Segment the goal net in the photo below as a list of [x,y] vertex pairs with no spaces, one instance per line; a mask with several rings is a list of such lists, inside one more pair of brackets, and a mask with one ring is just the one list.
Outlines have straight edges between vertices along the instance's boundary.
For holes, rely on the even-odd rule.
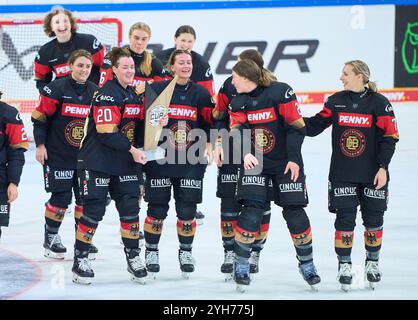
[[[30,114],[36,106],[39,96],[34,79],[34,60],[37,53],[42,45],[51,40],[43,31],[43,19],[35,19],[33,20],[0,20],[0,89],[3,93],[2,100],[18,108],[21,114],[30,138],[32,138],[32,128],[30,120]],[[122,24],[117,18],[104,18],[86,19],[76,19],[78,26],[78,32],[92,34],[103,44],[106,52],[114,46],[120,46],[122,39]]]

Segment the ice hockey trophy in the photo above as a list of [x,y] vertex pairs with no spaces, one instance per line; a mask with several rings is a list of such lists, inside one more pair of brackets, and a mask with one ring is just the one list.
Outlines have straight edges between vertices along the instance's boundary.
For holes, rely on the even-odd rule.
[[139,149],[146,154],[147,161],[151,161],[161,159],[165,157],[165,150],[158,145],[163,127],[163,119],[167,116],[170,103],[177,79],[176,76],[163,91],[157,96],[156,92],[147,83],[145,87],[145,106],[144,129],[144,147]]

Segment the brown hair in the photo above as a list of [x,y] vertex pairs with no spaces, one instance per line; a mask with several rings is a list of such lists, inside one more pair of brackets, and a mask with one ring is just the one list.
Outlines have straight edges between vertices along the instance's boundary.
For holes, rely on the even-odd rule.
[[181,34],[186,33],[192,34],[196,40],[196,33],[193,27],[189,25],[181,25],[176,31],[174,37],[176,38],[180,36]]
[[277,77],[269,70],[265,68],[264,67],[264,60],[260,52],[254,49],[249,49],[242,51],[239,55],[239,59],[242,60],[248,59],[254,61],[260,69],[261,71],[261,78],[263,83],[269,83],[267,82],[277,81]]
[[56,15],[62,13],[68,16],[71,26],[71,33],[75,33],[77,30],[77,24],[73,15],[71,12],[63,8],[56,8],[45,16],[43,23],[43,28],[45,33],[48,37],[52,37],[56,36],[54,31],[52,31],[51,22],[52,18]]
[[131,55],[128,49],[126,48],[113,47],[110,52],[109,51],[108,57],[111,62],[111,65],[116,68],[117,68],[119,64],[119,60],[124,57],[131,57]]
[[[141,72],[146,76],[150,76],[152,69],[152,55],[146,48],[143,53],[144,57],[139,67]],[[130,27],[129,33],[129,37],[131,37],[132,33],[136,30],[141,30],[146,32],[151,39],[151,30],[149,26],[145,23],[141,22],[137,22]]]
[[259,85],[266,87],[270,86],[272,82],[269,78],[263,78],[262,76],[262,72],[258,65],[252,60],[248,59],[245,59],[240,61],[236,63],[232,69],[234,72],[240,76],[245,78]]
[[377,87],[376,82],[374,82],[370,81],[370,70],[367,64],[364,62],[360,60],[351,60],[353,61],[349,61],[345,62],[345,65],[349,65],[353,67],[353,71],[356,75],[361,74],[363,77],[363,84],[365,85],[367,84],[369,89],[374,92],[378,91]]
[[93,58],[91,53],[83,49],[79,49],[72,52],[68,61],[69,64],[74,64],[77,59],[81,57],[84,57],[88,59],[93,63]]
[[171,54],[167,62],[168,66],[170,66],[174,65],[176,56],[182,54],[187,54],[191,57],[192,57],[191,53],[189,51],[181,49],[175,49]]

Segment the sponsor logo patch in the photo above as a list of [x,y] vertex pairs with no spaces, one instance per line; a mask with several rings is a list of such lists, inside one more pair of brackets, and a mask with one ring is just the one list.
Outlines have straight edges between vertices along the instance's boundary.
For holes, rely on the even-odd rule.
[[363,114],[347,113],[340,112],[339,114],[338,112],[338,125],[342,126],[359,127],[368,127],[368,128],[372,126],[372,115],[367,114]]
[[274,110],[274,108],[267,108],[269,109],[265,109],[256,111],[249,111],[247,114],[248,123],[253,124],[269,122],[273,121],[277,119],[276,114]]

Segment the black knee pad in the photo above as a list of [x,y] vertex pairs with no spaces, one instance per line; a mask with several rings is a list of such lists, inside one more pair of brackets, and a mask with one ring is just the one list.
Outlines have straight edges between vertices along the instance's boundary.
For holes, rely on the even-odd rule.
[[149,203],[148,206],[147,215],[156,219],[164,219],[168,216],[167,215],[169,208],[169,204],[151,203]]
[[301,206],[286,206],[285,208],[284,206],[282,213],[285,220],[288,228],[291,233],[295,233],[295,234],[304,232],[310,225],[310,222],[308,217],[303,207]]
[[196,203],[192,202],[181,201],[177,201],[176,200],[175,205],[177,216],[179,220],[191,220],[195,218],[196,214],[197,207]]
[[355,223],[357,211],[357,208],[353,207],[354,208],[348,208],[340,209],[336,210],[336,219],[334,225],[334,226],[336,230],[345,231],[353,231],[355,227],[356,223]]
[[139,199],[138,195],[133,195],[127,194],[122,196],[115,199],[115,204],[120,216],[127,215],[133,216],[139,214]]
[[377,228],[383,226],[384,218],[384,211],[378,210],[362,210],[362,214],[363,224],[366,228]]
[[240,216],[239,214],[237,225],[241,228],[249,231],[254,232],[258,231],[260,227],[264,211],[264,210],[260,208],[250,207],[244,206],[242,209]]
[[84,203],[83,204],[83,216],[87,216],[86,217],[96,221],[101,221],[105,213],[106,207],[106,199],[104,198],[105,199],[99,198],[101,199],[85,199]]
[[70,190],[71,191],[57,192],[52,192],[52,194],[49,200],[49,203],[54,206],[56,207],[63,208],[68,208],[69,204],[71,204],[72,200],[72,191]]
[[221,212],[240,212],[242,207],[240,203],[234,198],[221,198]]

